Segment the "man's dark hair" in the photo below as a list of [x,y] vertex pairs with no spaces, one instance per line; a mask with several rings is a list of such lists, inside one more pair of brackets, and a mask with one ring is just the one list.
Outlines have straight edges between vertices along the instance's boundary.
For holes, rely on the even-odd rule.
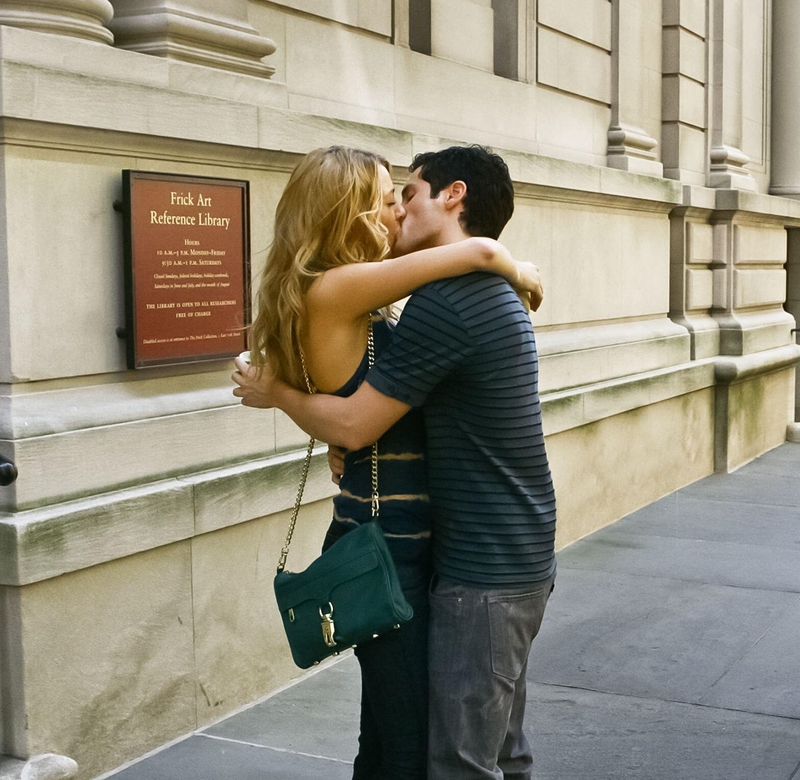
[[430,184],[431,198],[436,197],[442,189],[459,180],[466,182],[467,190],[460,219],[462,227],[468,235],[498,238],[514,211],[514,191],[507,165],[500,156],[479,145],[455,146],[433,152],[427,152],[416,155],[409,167],[410,172],[419,170],[419,176]]

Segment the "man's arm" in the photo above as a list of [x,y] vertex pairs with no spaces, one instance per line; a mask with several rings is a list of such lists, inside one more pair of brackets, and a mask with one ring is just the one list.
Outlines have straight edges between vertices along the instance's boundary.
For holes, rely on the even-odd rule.
[[259,374],[258,370],[237,357],[235,364],[237,369],[231,377],[238,386],[232,391],[235,396],[241,398],[244,405],[259,408],[277,408],[282,410],[301,428],[315,438],[353,451],[373,443],[412,407],[406,404],[382,394],[365,381],[352,396],[345,398],[323,394],[312,395],[294,388],[276,379],[267,367]]

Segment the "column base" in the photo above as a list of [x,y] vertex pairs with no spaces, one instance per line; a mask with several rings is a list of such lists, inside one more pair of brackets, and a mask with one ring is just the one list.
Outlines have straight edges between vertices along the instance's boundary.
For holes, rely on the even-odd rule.
[[663,164],[657,160],[656,153],[658,142],[643,130],[632,126],[620,125],[610,127],[608,133],[608,140],[607,163],[608,167],[659,177],[663,176]]
[[116,3],[115,16],[109,25],[118,48],[209,66],[245,74],[270,78],[276,70],[260,60],[277,49],[272,40],[263,36],[248,24],[232,18],[208,18],[171,2],[161,1],[143,9],[136,5],[130,7],[124,2]]
[[39,0],[35,5],[35,10],[28,8],[32,4],[11,0],[0,2],[0,25],[24,28],[36,31],[86,39],[108,44],[113,43],[113,34],[106,28],[113,16],[113,9],[109,0],[74,0],[70,3],[63,0]]
[[750,162],[750,157],[739,150],[733,147],[723,145],[712,149],[710,153],[711,164],[708,179],[708,186],[717,189],[736,189],[750,191],[757,191],[757,184],[745,166]]

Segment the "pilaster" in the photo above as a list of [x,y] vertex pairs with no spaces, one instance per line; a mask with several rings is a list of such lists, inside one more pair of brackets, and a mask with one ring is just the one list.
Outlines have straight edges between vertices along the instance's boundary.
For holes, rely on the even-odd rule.
[[113,34],[106,28],[113,16],[113,9],[109,0],[39,0],[35,3],[24,2],[20,0],[1,0],[0,5],[0,25],[24,28],[37,31],[96,41],[109,44],[113,42]]
[[713,275],[714,251],[713,228],[709,221],[715,205],[714,192],[704,188],[688,186],[684,186],[684,205],[673,210],[670,215],[670,318],[690,331],[691,342],[691,360],[700,360],[718,355],[720,340],[719,324],[711,315],[713,300]]
[[773,0],[772,105],[772,123],[771,174],[770,193],[785,197],[800,198],[800,152],[797,141],[797,130],[800,125],[800,59],[797,55],[797,42],[800,37],[800,5],[794,0]]
[[716,209],[710,222],[714,225],[713,264],[713,299],[712,314],[720,326],[720,355],[743,356],[792,345],[791,329],[795,320],[784,309],[787,292],[787,247],[786,214],[770,198],[734,190],[716,192]]
[[661,66],[660,47],[660,19],[654,16],[653,3],[643,3],[638,0],[612,0],[612,113],[608,136],[607,163],[609,167],[658,176],[663,175],[663,167],[658,155],[660,128],[660,70]]
[[246,0],[113,0],[114,17],[110,25],[118,47],[148,54],[210,66],[230,71],[269,78],[274,72],[274,68],[262,62],[262,58],[274,52],[276,47],[272,40],[260,34],[248,21]]
[[743,97],[743,28],[744,18],[742,0],[712,0],[711,13],[711,109],[710,113],[711,139],[707,185],[714,188],[756,191],[756,183],[747,167],[751,159],[742,149]]
[[431,22],[431,55],[469,65],[490,72],[494,72],[494,13],[491,0],[430,0]]
[[662,156],[665,176],[692,185],[705,185],[708,162],[708,94],[708,25],[706,0],[664,0],[663,11],[662,141]]

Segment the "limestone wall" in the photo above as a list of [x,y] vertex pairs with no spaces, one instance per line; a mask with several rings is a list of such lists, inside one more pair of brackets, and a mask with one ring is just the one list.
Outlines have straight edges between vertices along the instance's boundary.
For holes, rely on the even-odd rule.
[[[124,324],[121,216],[114,210],[124,168],[245,179],[250,181],[252,273],[256,283],[270,244],[275,203],[300,154],[337,142],[381,151],[393,163],[399,184],[414,153],[453,143],[489,143],[507,159],[517,190],[517,210],[503,237],[514,252],[542,266],[547,298],[535,316],[545,426],[559,504],[558,544],[562,546],[716,469],[730,471],[783,441],[794,417],[796,348],[792,331],[800,297],[800,160],[793,132],[799,95],[793,43],[800,31],[800,10],[792,0],[188,0],[52,0],[33,9],[0,0],[0,453],[18,465],[19,480],[0,491],[0,752],[22,758],[46,751],[74,757],[87,780],[262,696],[295,676],[272,602],[271,579],[297,481],[306,438],[283,415],[240,408],[230,393],[230,365],[225,361],[128,371],[117,329]],[[299,567],[314,556],[328,520],[331,486],[321,451],[314,463],[292,565]]]

